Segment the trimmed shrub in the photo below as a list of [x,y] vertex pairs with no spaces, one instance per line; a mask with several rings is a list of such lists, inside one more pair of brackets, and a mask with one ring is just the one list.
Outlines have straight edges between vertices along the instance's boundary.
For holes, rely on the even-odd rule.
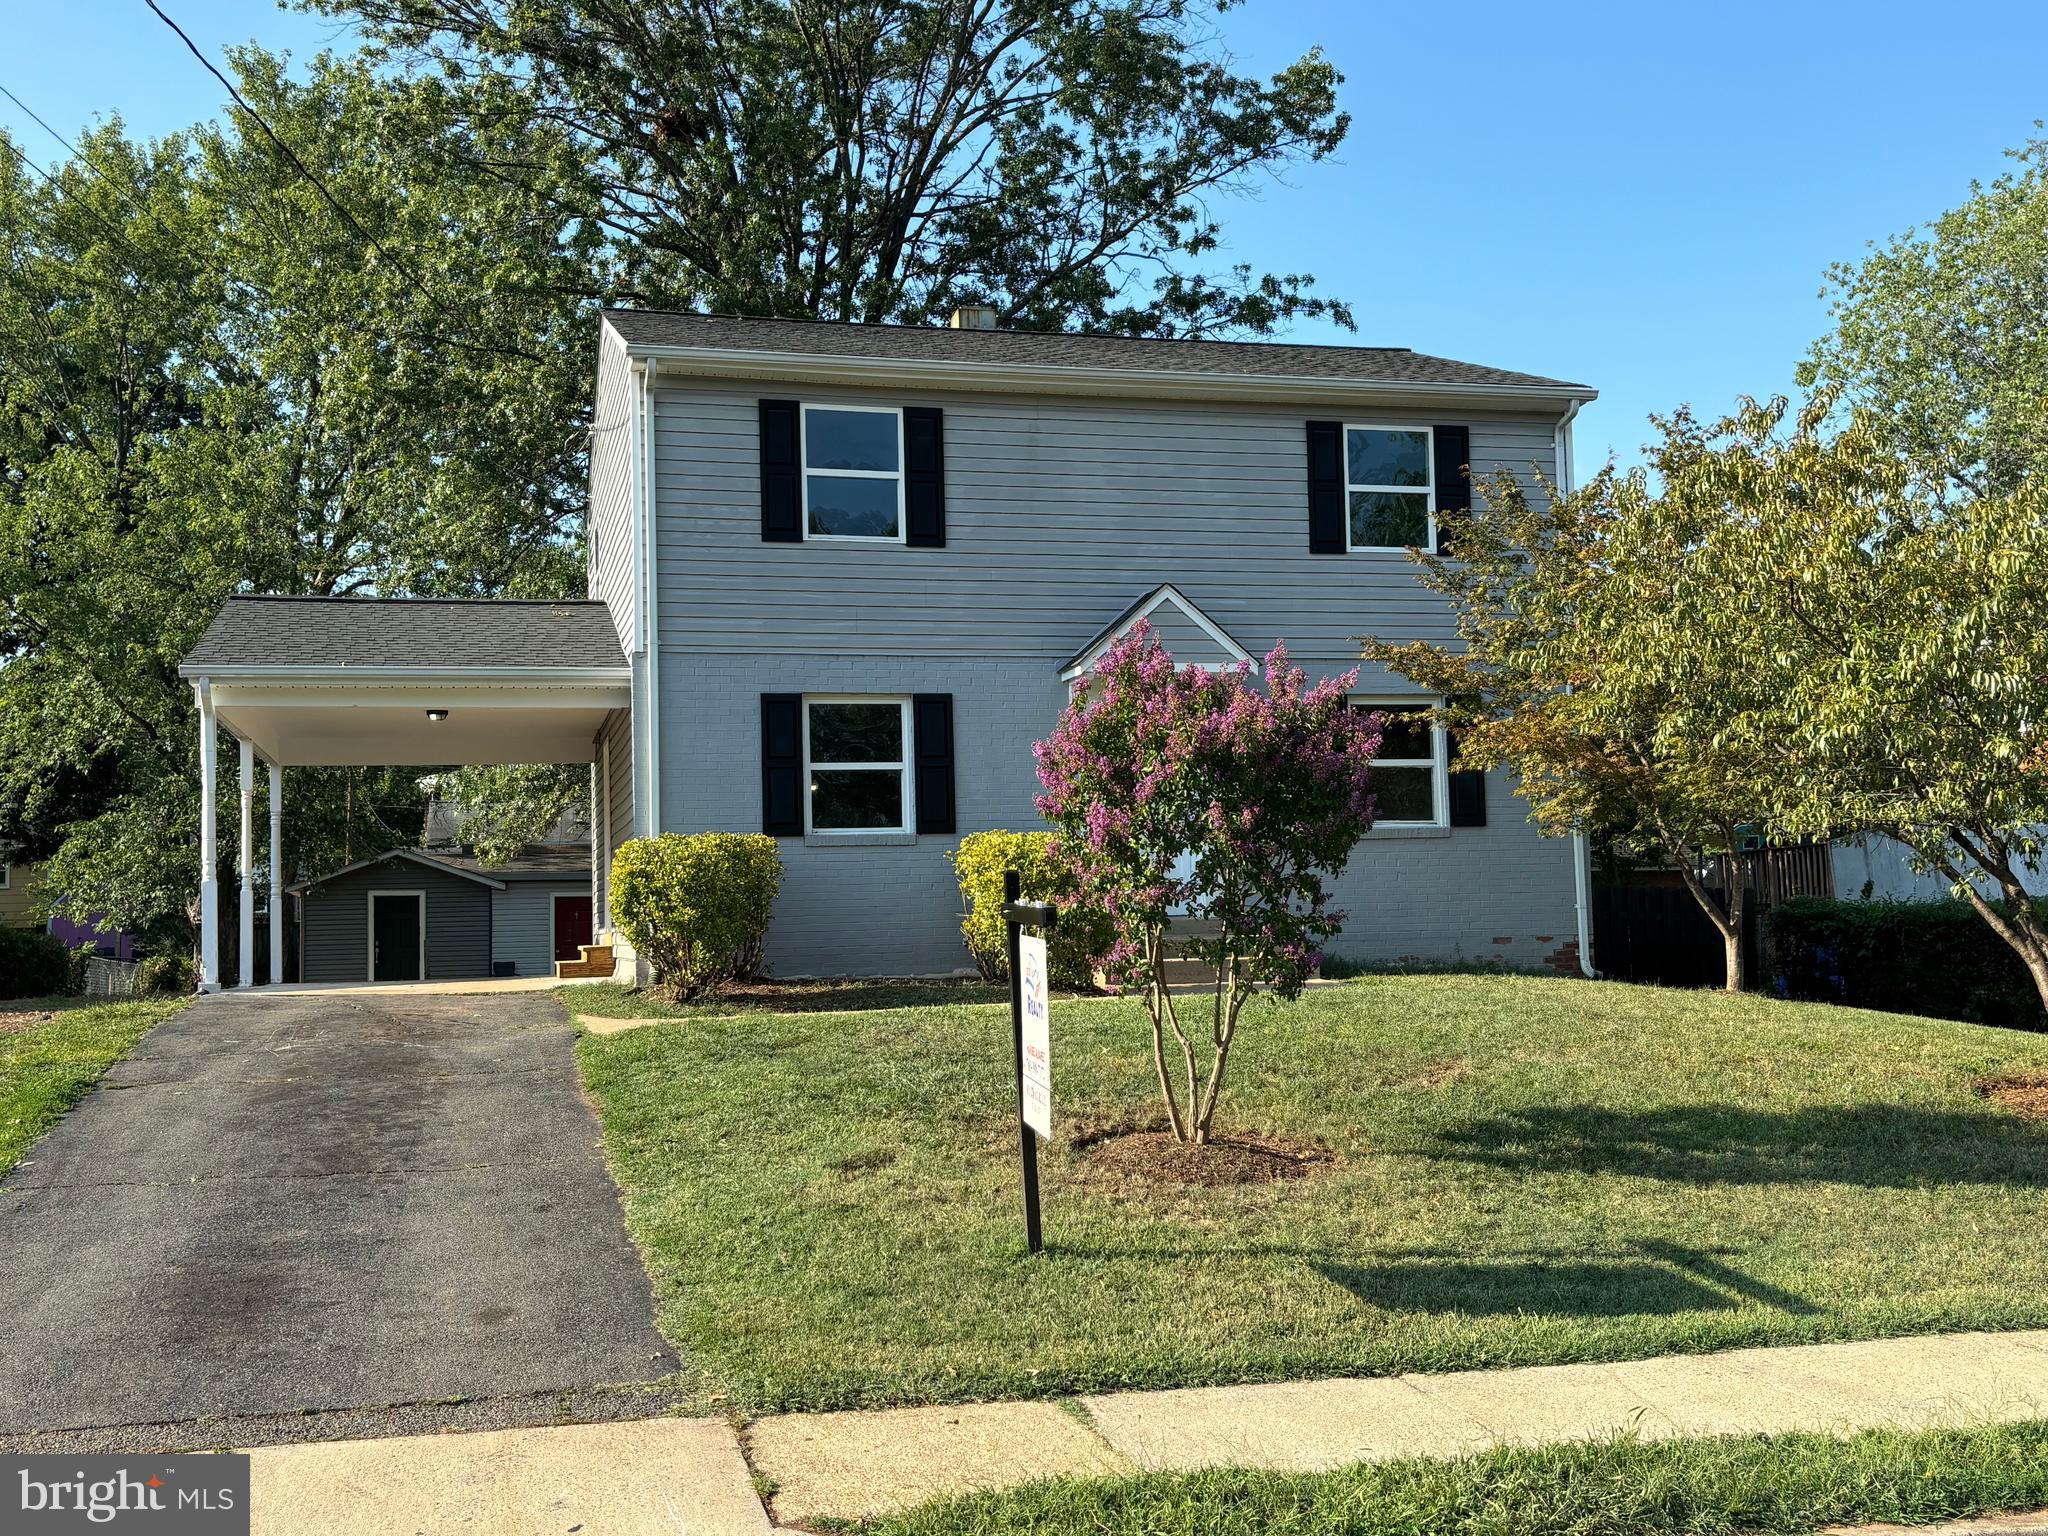
[[657,985],[685,1000],[713,995],[732,981],[761,973],[766,934],[782,871],[774,838],[760,834],[668,834],[623,843],[611,865],[611,915],[638,955],[648,960]]
[[1092,955],[1108,947],[1107,923],[1101,914],[1079,909],[1072,880],[1053,865],[1046,853],[1053,833],[992,830],[968,834],[948,857],[954,863],[965,906],[962,930],[966,945],[985,981],[1008,981],[1006,924],[1002,916],[1004,873],[1013,868],[1020,872],[1023,899],[1050,902],[1059,909],[1059,922],[1048,939],[1048,962],[1054,987],[1083,990],[1093,986]]
[[2016,953],[1963,900],[1859,901],[1795,898],[1777,905],[1769,915],[1765,936],[1773,988],[1786,997],[2032,1030],[2048,1027],[2029,975]]
[[0,927],[0,997],[11,998],[63,995],[73,990],[71,953],[62,942],[48,933],[24,928]]
[[196,989],[196,973],[191,955],[179,952],[164,952],[149,955],[139,960],[134,981],[136,993],[144,995],[185,995]]

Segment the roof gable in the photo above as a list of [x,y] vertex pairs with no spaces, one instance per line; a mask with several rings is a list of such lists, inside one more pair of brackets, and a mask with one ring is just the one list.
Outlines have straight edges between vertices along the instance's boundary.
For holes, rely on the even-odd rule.
[[312,879],[296,883],[286,888],[290,892],[304,891],[340,877],[383,863],[396,860],[408,861],[498,890],[507,889],[504,881],[490,877],[473,868],[468,868],[414,849],[394,849],[360,860]]
[[1063,681],[1075,681],[1087,673],[1110,647],[1143,620],[1156,633],[1159,642],[1180,667],[1201,666],[1218,669],[1247,663],[1257,670],[1256,659],[1173,585],[1163,584],[1136,600],[1063,663],[1059,674]]

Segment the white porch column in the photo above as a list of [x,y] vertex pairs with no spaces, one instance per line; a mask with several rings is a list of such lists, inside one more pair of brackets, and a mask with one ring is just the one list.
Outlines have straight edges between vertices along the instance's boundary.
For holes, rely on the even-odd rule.
[[199,711],[199,743],[201,792],[199,838],[200,969],[199,984],[201,992],[220,991],[217,881],[215,869],[217,847],[216,808],[217,756],[216,721],[209,680],[201,678],[193,684]]
[[249,740],[240,740],[238,768],[239,824],[238,862],[239,888],[238,924],[238,983],[245,988],[253,985],[254,910],[253,855],[254,748]]
[[284,981],[284,889],[281,844],[281,814],[283,795],[283,770],[274,762],[268,764],[269,816],[269,926],[270,938],[269,981],[273,986]]

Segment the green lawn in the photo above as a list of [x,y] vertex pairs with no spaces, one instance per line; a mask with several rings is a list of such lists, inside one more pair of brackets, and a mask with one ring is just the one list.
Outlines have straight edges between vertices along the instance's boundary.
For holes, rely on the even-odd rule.
[[78,998],[0,1000],[0,1176],[11,1170],[36,1140],[91,1089],[107,1068],[127,1055],[151,1026],[183,1004],[183,1000],[90,1004]]
[[734,1407],[764,1410],[1629,1357],[1771,1343],[2048,1322],[2048,1126],[2017,1119],[1976,1094],[1979,1077],[2048,1072],[2048,1037],[1822,1006],[1532,977],[1370,977],[1248,1012],[1222,1128],[1319,1138],[1338,1156],[1334,1168],[1292,1183],[1169,1192],[1121,1185],[1071,1141],[1072,1128],[1150,1114],[1153,1075],[1140,1007],[1119,999],[1054,1005],[1054,1085],[1066,1133],[1044,1158],[1048,1255],[1022,1256],[1006,1009],[1001,1004],[676,1020],[578,1046],[667,1333]]
[[1026,1530],[1038,1536],[1676,1536],[1801,1536],[1830,1525],[1884,1521],[1910,1524],[2048,1504],[2048,1423],[1915,1433],[1876,1431],[1842,1439],[1805,1435],[1643,1443],[1632,1440],[1497,1452],[1465,1459],[1364,1465],[1321,1476],[1236,1471],[1092,1482],[1056,1482],[935,1504],[870,1528],[874,1536],[1000,1536]]

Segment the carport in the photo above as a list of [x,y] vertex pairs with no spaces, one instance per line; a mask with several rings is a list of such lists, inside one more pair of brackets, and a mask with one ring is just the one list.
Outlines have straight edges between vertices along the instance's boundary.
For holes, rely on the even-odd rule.
[[[178,669],[193,687],[199,716],[201,989],[220,990],[219,895],[216,878],[219,733],[224,730],[236,741],[238,765],[241,986],[254,985],[255,789],[258,760],[267,768],[269,790],[268,865],[271,893],[286,889],[282,825],[286,768],[298,766],[441,766],[589,762],[605,784],[632,766],[608,761],[631,707],[633,674],[605,605],[598,602],[237,596],[229,599]],[[270,901],[270,984],[283,983],[283,902]],[[603,795],[592,819],[594,873],[613,842],[609,795]]]

